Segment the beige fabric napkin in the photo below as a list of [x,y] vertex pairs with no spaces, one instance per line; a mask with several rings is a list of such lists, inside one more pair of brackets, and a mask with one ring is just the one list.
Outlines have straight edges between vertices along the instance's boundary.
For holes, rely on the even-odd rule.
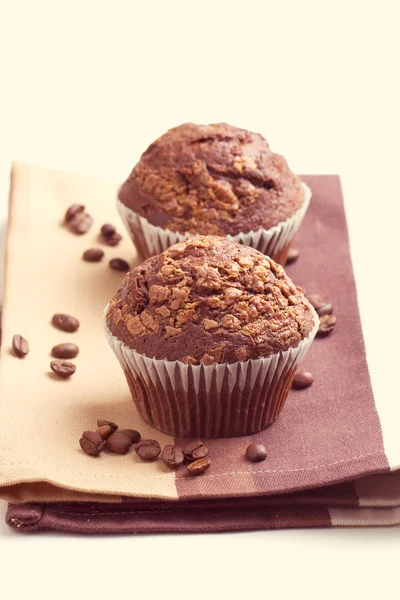
[[[126,258],[133,267],[137,256],[127,235],[117,248],[103,247],[107,256],[98,264],[84,262],[80,257],[87,248],[101,245],[98,235],[101,224],[112,221],[123,232],[115,210],[116,186],[85,177],[16,163],[12,173],[9,226],[6,251],[0,389],[0,496],[12,502],[7,519],[12,526],[28,530],[47,528],[74,531],[193,531],[267,527],[390,524],[399,522],[400,492],[398,475],[387,472],[399,465],[389,463],[368,375],[353,278],[339,179],[335,176],[312,176],[304,178],[315,194],[298,238],[302,253],[299,263],[289,268],[289,275],[312,291],[323,291],[334,303],[338,316],[338,328],[331,337],[314,342],[305,364],[317,377],[311,389],[291,394],[280,419],[272,427],[251,437],[268,445],[269,459],[262,466],[250,464],[243,456],[249,438],[210,441],[213,465],[203,477],[190,478],[183,471],[171,472],[160,462],[142,463],[133,451],[125,457],[103,453],[99,458],[87,457],[77,444],[83,430],[95,428],[97,418],[105,418],[159,440],[162,445],[174,440],[152,429],[138,417],[120,366],[108,346],[102,328],[102,310],[122,282],[123,274],[110,270],[108,260],[114,257]],[[81,351],[74,361],[78,369],[70,380],[58,380],[49,368],[51,346],[68,340],[77,344]],[[66,208],[74,202],[84,204],[94,219],[93,229],[84,236],[75,236],[62,223]],[[80,329],[73,334],[60,332],[49,323],[55,312],[71,313],[81,321]],[[31,351],[25,359],[17,359],[10,350],[13,334],[20,333],[29,340]],[[331,487],[320,487],[373,474],[380,474]],[[329,261],[334,247],[335,261]]]
[[[0,437],[0,487],[2,496],[12,501],[75,499],[77,495],[69,490],[80,491],[79,500],[93,500],[93,493],[108,495],[155,495],[160,497],[177,498],[174,473],[166,470],[159,463],[151,465],[141,462],[133,452],[130,456],[103,455],[93,461],[81,451],[78,442],[83,431],[95,427],[97,418],[111,419],[126,427],[139,429],[146,438],[155,433],[136,414],[120,367],[106,341],[101,325],[103,309],[121,283],[124,275],[109,268],[108,261],[114,257],[126,258],[132,266],[135,261],[135,252],[127,234],[117,248],[99,244],[98,233],[103,222],[112,222],[123,233],[115,208],[116,187],[90,178],[43,169],[23,164],[14,164],[12,175],[8,235],[5,258],[5,290],[3,300],[3,342],[1,351],[0,408],[0,421],[3,425]],[[78,370],[70,380],[59,380],[50,370],[50,351],[53,345],[68,341],[76,343],[81,350],[75,361]],[[73,203],[84,204],[94,219],[94,225],[88,235],[76,236],[62,225],[65,209]],[[77,333],[65,333],[54,328],[50,323],[53,314],[59,312],[72,314],[81,322]],[[12,336],[18,332],[29,340],[31,350],[27,357],[19,361],[10,350]],[[106,254],[102,262],[94,264],[81,260],[83,251],[92,246],[102,246]],[[163,444],[171,442],[171,438],[157,432],[157,439]]]

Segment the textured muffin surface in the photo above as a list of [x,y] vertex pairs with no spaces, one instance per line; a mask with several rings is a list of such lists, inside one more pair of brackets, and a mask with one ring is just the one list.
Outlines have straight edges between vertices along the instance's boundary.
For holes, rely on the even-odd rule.
[[106,319],[111,333],[129,347],[146,356],[195,364],[229,363],[267,356],[297,346],[313,329],[313,310],[302,292],[286,275],[282,267],[256,250],[219,237],[197,237],[173,246],[161,254],[150,258],[128,273],[120,289],[110,303]]
[[170,130],[149,146],[118,193],[120,201],[155,225],[176,232],[211,235],[232,235],[262,228],[269,229],[293,215],[302,206],[304,194],[300,179],[290,171],[284,158],[272,152],[266,140],[259,134],[225,124],[201,125],[187,123]]

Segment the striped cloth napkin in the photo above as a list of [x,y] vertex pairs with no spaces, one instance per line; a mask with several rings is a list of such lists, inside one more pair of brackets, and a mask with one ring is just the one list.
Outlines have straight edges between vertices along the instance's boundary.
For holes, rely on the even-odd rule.
[[[78,441],[82,431],[93,428],[100,417],[114,421],[122,426],[138,429],[144,437],[158,439],[161,444],[184,442],[151,429],[136,413],[121,370],[105,341],[101,326],[102,310],[121,282],[122,275],[108,268],[108,259],[119,256],[135,264],[135,252],[127,236],[117,248],[105,248],[107,258],[95,265],[81,260],[82,251],[98,244],[98,230],[104,222],[118,223],[115,213],[115,186],[80,176],[18,164],[13,167],[7,244],[0,388],[0,496],[10,502],[6,521],[18,531],[56,530],[89,533],[118,532],[199,532],[293,527],[388,525],[400,523],[400,446],[383,434],[379,412],[388,406],[374,400],[366,361],[339,177],[335,176],[304,176],[313,193],[310,209],[295,242],[302,253],[298,262],[288,267],[288,274],[309,293],[319,293],[333,303],[338,321],[335,331],[327,338],[317,338],[302,365],[316,377],[313,385],[305,390],[291,392],[279,421],[265,431],[245,438],[209,440],[212,467],[201,477],[190,477],[184,468],[172,473],[160,462],[142,463],[134,453],[123,456],[105,454],[93,459],[80,452]],[[63,341],[72,341],[80,347],[76,373],[70,380],[60,381],[49,373],[50,347]],[[83,203],[94,219],[94,228],[84,236],[75,236],[61,225],[64,212],[71,203]],[[75,315],[82,324],[76,334],[63,334],[50,326],[51,316],[58,311]],[[243,452],[251,440],[266,445],[269,457],[262,463],[248,463]],[[9,350],[14,332],[26,336],[32,349],[26,359],[18,360]]]

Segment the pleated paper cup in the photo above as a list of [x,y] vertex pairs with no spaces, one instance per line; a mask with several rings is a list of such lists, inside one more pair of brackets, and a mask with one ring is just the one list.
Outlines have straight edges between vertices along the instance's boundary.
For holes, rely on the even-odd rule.
[[314,310],[314,327],[310,334],[295,347],[268,357],[229,364],[197,365],[186,364],[180,361],[161,360],[145,356],[128,347],[113,335],[105,322],[106,337],[124,371],[136,408],[143,419],[153,427],[171,436],[187,438],[210,438],[244,436],[260,431],[276,421],[285,403],[296,369],[308,350],[317,332],[319,320]]
[[[281,264],[285,262],[291,242],[300,226],[309,205],[312,193],[308,186],[303,181],[304,199],[302,206],[297,212],[286,220],[269,229],[261,229],[244,233],[240,233],[234,236],[229,235],[225,236],[232,240],[254,248]],[[136,247],[140,260],[144,260],[149,257],[163,252],[173,244],[184,241],[192,237],[197,237],[193,234],[174,232],[151,224],[146,218],[141,216],[126,206],[117,198],[117,209],[132,240]]]

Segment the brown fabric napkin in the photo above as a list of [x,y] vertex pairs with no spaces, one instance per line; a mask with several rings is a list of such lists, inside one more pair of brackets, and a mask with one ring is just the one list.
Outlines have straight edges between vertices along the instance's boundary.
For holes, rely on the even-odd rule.
[[[303,365],[314,373],[315,381],[310,389],[292,392],[278,422],[266,430],[251,437],[209,441],[213,467],[199,478],[189,477],[184,469],[172,473],[160,462],[144,463],[133,453],[126,456],[103,454],[97,458],[87,457],[77,443],[83,430],[93,428],[100,417],[140,430],[143,436],[157,438],[162,445],[175,440],[152,429],[137,416],[122,372],[107,344],[102,329],[102,311],[124,276],[108,268],[108,260],[120,256],[135,264],[135,254],[127,235],[117,248],[104,247],[107,256],[97,265],[80,260],[85,249],[99,245],[98,232],[103,222],[114,222],[122,230],[115,212],[115,186],[80,176],[18,164],[13,167],[6,263],[0,391],[0,495],[11,503],[6,522],[20,530],[56,529],[81,532],[202,531],[349,524],[390,524],[400,521],[400,495],[399,476],[391,472],[385,452],[380,423],[371,388],[365,356],[339,178],[335,176],[304,176],[314,195],[309,210],[296,242],[302,252],[299,261],[287,269],[290,276],[309,293],[321,293],[333,303],[339,323],[331,336],[315,341]],[[49,370],[51,346],[69,340],[80,346],[76,373],[69,381],[58,380]],[[61,225],[64,212],[71,203],[83,203],[96,222],[87,235],[75,236]],[[76,316],[82,324],[75,334],[62,333],[49,325],[54,312],[65,312]],[[269,455],[264,463],[252,464],[244,459],[244,450],[250,440],[265,443]],[[13,333],[20,333],[30,341],[31,353],[21,361],[11,354],[10,345]]]

